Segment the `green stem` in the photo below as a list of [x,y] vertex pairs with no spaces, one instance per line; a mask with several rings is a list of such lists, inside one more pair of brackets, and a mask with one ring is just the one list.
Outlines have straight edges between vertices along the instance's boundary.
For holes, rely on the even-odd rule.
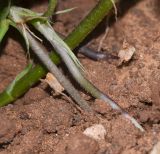
[[49,0],[49,5],[47,11],[45,12],[43,16],[47,17],[51,17],[53,14],[57,4],[57,0]]
[[[113,6],[112,2],[109,0],[100,0],[98,4],[96,6],[89,14],[65,40],[69,45],[71,49],[73,49],[80,44],[83,40],[98,24],[105,16],[111,9]],[[14,98],[11,100],[7,98],[9,97],[5,97],[4,96],[2,100],[1,97],[6,95],[6,91],[4,91],[0,94],[0,106],[3,106],[8,104],[15,100],[22,95],[33,85],[38,82],[40,78],[44,77],[47,71],[47,69],[42,65],[36,65],[32,70],[27,73],[29,74],[24,75],[24,77],[16,83],[11,93],[11,96]],[[52,52],[50,55],[50,57],[55,64],[56,64],[60,63],[60,59],[58,55],[56,53]]]
[[[96,6],[85,18],[69,35],[66,39],[65,42],[72,48],[74,48],[78,46],[86,37],[89,33],[93,31],[96,26],[101,22],[106,15],[107,14],[109,13],[113,6],[113,4],[111,0],[100,0],[98,4]],[[117,0],[113,0],[114,2]]]

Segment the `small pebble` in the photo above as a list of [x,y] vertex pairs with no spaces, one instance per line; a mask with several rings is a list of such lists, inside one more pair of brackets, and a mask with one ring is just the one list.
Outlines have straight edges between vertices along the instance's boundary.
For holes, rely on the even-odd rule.
[[85,134],[87,136],[93,138],[91,139],[100,140],[104,140],[107,133],[103,125],[99,124],[96,124],[92,126],[85,129],[86,130],[82,133]]
[[160,140],[158,143],[154,145],[153,149],[152,149],[150,154],[160,154]]

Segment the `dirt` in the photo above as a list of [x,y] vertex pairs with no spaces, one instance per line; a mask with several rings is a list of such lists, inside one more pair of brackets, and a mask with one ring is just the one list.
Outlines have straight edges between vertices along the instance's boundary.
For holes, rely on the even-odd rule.
[[[34,154],[38,153],[43,154],[48,154],[52,153],[57,154],[132,154],[145,154],[150,153],[154,146],[160,139],[160,48],[160,26],[159,18],[160,14],[159,9],[160,5],[159,0],[143,0],[132,6],[123,16],[119,17],[117,22],[111,25],[107,36],[103,43],[102,50],[116,56],[121,48],[125,40],[137,49],[134,56],[129,62],[118,67],[119,60],[110,58],[102,61],[93,61],[82,56],[80,58],[88,73],[88,78],[97,86],[117,102],[122,107],[139,121],[146,131],[142,133],[129,122],[120,115],[112,111],[109,106],[98,100],[91,99],[90,96],[82,94],[82,97],[87,99],[94,110],[98,113],[97,117],[78,109],[64,97],[53,97],[52,90],[47,88],[47,84],[41,82],[30,89],[27,93],[12,104],[0,108],[0,154]],[[27,63],[26,53],[19,43],[13,30],[7,36],[0,55],[0,91],[2,92],[5,88],[26,65]],[[55,29],[64,34],[68,34],[90,10],[98,1],[92,0],[60,0],[57,10],[61,10],[72,7],[79,6],[73,11],[56,17],[54,24]],[[84,135],[82,131],[95,124],[102,124],[105,128],[107,133],[104,140],[95,140]],[[90,41],[89,45],[97,51],[100,40],[104,36],[104,31],[96,36]],[[46,10],[47,5],[46,1],[42,1],[40,4],[36,3],[31,7],[35,10],[42,11]]]

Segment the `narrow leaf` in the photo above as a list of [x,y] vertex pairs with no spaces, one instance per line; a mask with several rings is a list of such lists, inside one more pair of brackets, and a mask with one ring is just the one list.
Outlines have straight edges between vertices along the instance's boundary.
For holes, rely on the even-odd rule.
[[17,82],[27,74],[32,68],[32,63],[28,64],[28,66],[19,74],[18,74],[11,84],[7,87],[6,91],[9,95],[11,93],[13,89]]
[[0,5],[0,44],[2,40],[9,28],[9,21],[7,20],[6,19],[8,15],[11,3],[11,0],[6,0],[8,1],[2,1]]
[[9,28],[9,20],[3,19],[5,20],[1,20],[0,23],[0,44],[1,42]]
[[78,7],[74,7],[72,8],[71,8],[59,11],[55,12],[55,14],[62,14],[70,12],[77,8]]

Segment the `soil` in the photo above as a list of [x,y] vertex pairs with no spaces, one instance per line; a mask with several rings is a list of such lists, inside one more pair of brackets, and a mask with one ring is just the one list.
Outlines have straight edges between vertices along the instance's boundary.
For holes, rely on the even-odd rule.
[[[81,93],[84,98],[88,100],[93,109],[99,113],[97,117],[78,109],[63,96],[56,97],[52,94],[52,90],[48,89],[48,85],[40,82],[29,90],[26,94],[13,103],[1,108],[0,109],[0,154],[34,154],[38,153],[43,154],[95,154],[145,154],[150,153],[154,146],[160,139],[160,47],[160,10],[159,12],[160,4],[159,0],[142,0],[129,8],[123,15],[118,17],[118,21],[111,25],[107,36],[102,45],[102,51],[117,56],[122,46],[124,39],[131,45],[135,47],[136,51],[132,59],[127,63],[118,66],[119,60],[110,58],[102,61],[93,61],[85,57],[79,55],[79,59],[85,67],[88,73],[88,78],[98,87],[112,98],[131,115],[139,121],[146,131],[142,133],[129,122],[120,115],[114,112],[106,104],[101,101],[93,99],[86,94]],[[27,63],[26,53],[13,32],[9,32],[1,48],[0,63],[0,91],[2,92],[5,88],[26,65]],[[70,33],[79,22],[90,10],[98,1],[93,0],[60,0],[57,10],[61,10],[77,6],[78,8],[71,12],[56,17],[54,25],[55,29],[64,34]],[[105,140],[95,140],[84,135],[82,131],[95,124],[102,124],[106,130]],[[105,31],[105,23],[96,28],[98,34],[92,38],[88,45],[97,50]],[[40,3],[35,3],[35,5],[28,5],[34,10],[43,11],[47,8],[47,4],[45,0]],[[117,8],[121,12],[125,9]],[[33,1],[25,2],[33,4]]]

